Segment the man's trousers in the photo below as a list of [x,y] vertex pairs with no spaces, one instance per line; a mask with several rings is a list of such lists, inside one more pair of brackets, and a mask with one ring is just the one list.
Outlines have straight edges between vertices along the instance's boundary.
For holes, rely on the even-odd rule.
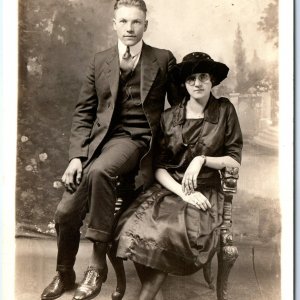
[[55,225],[57,233],[57,243],[58,247],[57,264],[57,271],[66,271],[73,268],[79,247],[80,237],[80,228],[88,211],[89,213],[89,219],[86,237],[94,242],[109,242],[111,238],[116,198],[116,188],[117,176],[123,175],[133,170],[137,167],[142,155],[145,153],[145,147],[138,142],[134,141],[129,137],[119,137],[108,140],[102,148],[100,154],[93,159],[83,170],[82,178],[81,182],[76,191],[72,193],[65,191],[55,213]]

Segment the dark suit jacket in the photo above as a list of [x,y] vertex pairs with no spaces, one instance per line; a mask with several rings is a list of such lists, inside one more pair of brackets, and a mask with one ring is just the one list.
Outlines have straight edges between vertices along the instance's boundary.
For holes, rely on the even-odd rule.
[[[71,131],[69,155],[69,159],[80,157],[83,161],[83,167],[90,161],[96,151],[101,145],[108,132],[116,102],[118,91],[120,70],[119,63],[119,59],[117,46],[116,46],[102,52],[96,53],[88,68],[87,74],[84,80],[73,117],[73,121]],[[152,134],[149,150],[142,158],[140,163],[140,167],[144,188],[151,184],[153,178],[152,161],[152,156],[153,140],[155,138],[159,123],[161,113],[164,109],[165,97],[167,91],[169,103],[178,101],[177,98],[176,88],[170,83],[168,72],[175,65],[176,61],[173,55],[170,51],[156,48],[143,44],[141,55],[141,100]]]

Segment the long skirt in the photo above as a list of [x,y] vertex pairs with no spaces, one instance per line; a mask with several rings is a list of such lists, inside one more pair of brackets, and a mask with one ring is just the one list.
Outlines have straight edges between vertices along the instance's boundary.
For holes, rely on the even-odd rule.
[[218,245],[219,237],[219,227],[222,222],[222,217],[224,197],[223,193],[217,187],[203,187],[199,189],[209,200],[212,207],[204,211],[199,209],[192,205],[185,202],[178,196],[156,183],[144,193],[140,195],[121,217],[116,228],[115,235],[115,239],[117,246],[117,256],[124,259],[129,259],[140,264],[168,273],[176,275],[186,275],[191,274],[199,270],[214,254]]

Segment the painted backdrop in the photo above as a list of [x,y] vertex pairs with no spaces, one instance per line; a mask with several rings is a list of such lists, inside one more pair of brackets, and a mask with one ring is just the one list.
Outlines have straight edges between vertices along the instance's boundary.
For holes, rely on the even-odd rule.
[[[148,9],[149,27],[145,35],[145,42],[155,46],[172,50],[179,62],[186,53],[193,51],[201,51],[209,53],[214,59],[224,61],[230,68],[230,74],[223,84],[215,89],[215,94],[229,97],[237,109],[245,139],[245,149],[240,175],[238,194],[235,198],[233,215],[235,240],[243,242],[252,243],[261,243],[278,242],[280,227],[280,214],[278,194],[278,128],[277,39],[278,20],[277,13],[278,4],[276,0],[262,0],[258,1],[238,0],[227,1],[191,0],[185,2],[178,0],[147,0]],[[60,179],[68,162],[68,141],[72,115],[79,91],[84,71],[92,54],[112,46],[116,41],[112,26],[112,0],[106,0],[20,0],[19,21],[19,93],[16,206],[17,235],[54,235],[53,216],[63,191]]]

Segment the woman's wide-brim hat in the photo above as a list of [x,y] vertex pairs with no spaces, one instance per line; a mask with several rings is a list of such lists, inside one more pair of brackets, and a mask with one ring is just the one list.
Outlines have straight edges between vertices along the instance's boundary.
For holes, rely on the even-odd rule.
[[217,85],[226,78],[229,71],[229,68],[224,64],[220,62],[214,61],[208,54],[201,52],[193,52],[184,56],[182,62],[175,65],[171,71],[171,75],[175,81],[175,82],[180,83],[184,83],[187,77],[193,74],[198,73],[208,73],[212,75],[214,79],[213,86]]

